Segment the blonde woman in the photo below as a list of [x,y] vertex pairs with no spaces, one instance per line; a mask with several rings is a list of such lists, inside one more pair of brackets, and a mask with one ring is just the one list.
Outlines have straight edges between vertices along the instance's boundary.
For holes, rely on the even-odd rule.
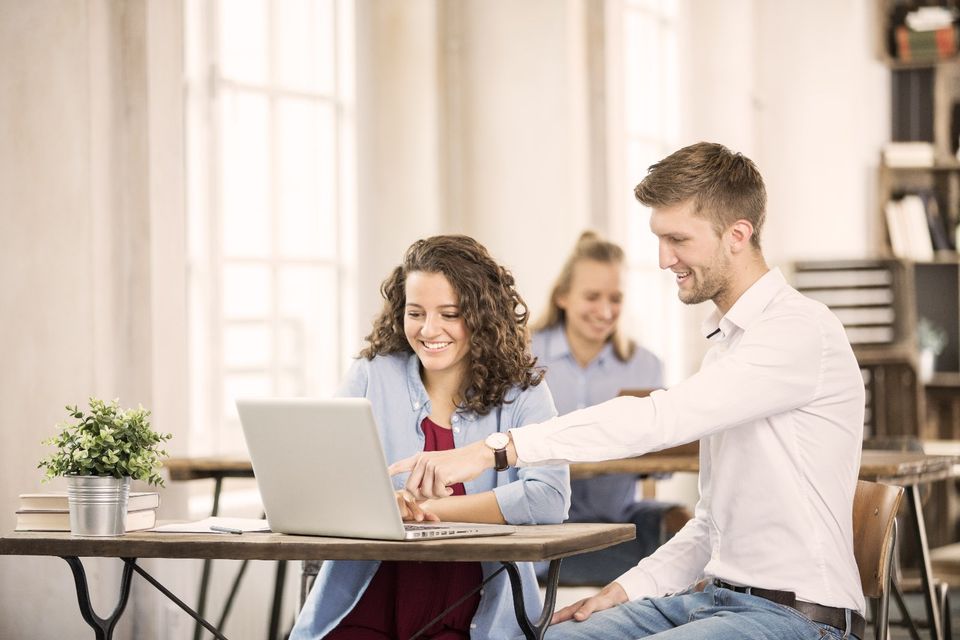
[[[545,371],[560,415],[609,400],[626,388],[659,388],[663,386],[661,362],[654,354],[624,337],[618,325],[624,298],[622,288],[624,255],[621,247],[588,230],[581,235],[557,278],[551,291],[546,311],[533,327],[532,351]],[[682,506],[653,500],[635,501],[636,477],[627,473],[572,481],[572,501],[569,522],[623,522],[636,524],[637,539],[608,549],[566,559],[561,566],[561,579],[564,584],[606,585],[635,565],[681,528],[692,515]]]

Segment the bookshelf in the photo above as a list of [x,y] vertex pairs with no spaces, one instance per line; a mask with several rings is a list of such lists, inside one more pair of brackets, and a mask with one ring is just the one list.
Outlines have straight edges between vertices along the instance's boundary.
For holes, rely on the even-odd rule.
[[[890,144],[881,152],[877,180],[877,199],[874,250],[898,274],[897,307],[902,329],[894,343],[865,353],[856,346],[869,393],[871,386],[879,397],[873,397],[874,423],[872,433],[950,440],[960,439],[960,260],[957,250],[960,245],[960,65],[960,0],[875,0],[876,55],[890,73]],[[960,493],[952,483],[934,489],[926,507],[931,544],[935,546],[958,540]],[[939,24],[940,35],[910,30],[905,16],[921,7],[934,7],[934,11],[954,12],[950,25]],[[918,331],[922,323],[943,330],[945,345],[934,360],[932,376],[923,370]],[[887,204],[910,202],[901,209]],[[889,365],[877,364],[887,358]]]
[[[946,345],[933,361],[935,372],[960,374],[960,258],[957,253],[960,218],[960,161],[958,155],[960,132],[960,0],[877,0],[877,53],[891,73],[891,142],[881,155],[878,180],[878,235],[874,244],[879,255],[903,262],[906,285],[902,295],[912,311],[909,347],[917,351],[917,329],[922,323],[946,334]],[[917,31],[909,27],[921,7],[923,12],[943,15],[953,20],[930,31]],[[960,437],[960,421],[941,434],[945,437]]]

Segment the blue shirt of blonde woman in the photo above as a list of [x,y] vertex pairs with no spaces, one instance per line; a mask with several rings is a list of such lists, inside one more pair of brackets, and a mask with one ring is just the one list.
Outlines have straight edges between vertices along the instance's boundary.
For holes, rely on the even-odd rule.
[[[573,355],[562,324],[537,332],[532,339],[532,352],[538,357],[537,365],[546,369],[546,379],[555,397],[557,410],[562,415],[612,399],[623,389],[661,388],[663,384],[661,361],[652,353],[638,346],[629,360],[625,362],[618,359],[609,341],[597,356],[585,367],[581,367]],[[635,504],[636,476],[631,474],[613,474],[572,482],[572,500],[569,522],[627,522]]]
[[[354,361],[339,392],[338,396],[367,398],[371,400],[388,464],[423,451],[424,439],[421,423],[431,412],[430,401],[419,374],[419,360],[415,355],[396,354]],[[490,470],[464,485],[468,494],[493,491],[506,522],[510,524],[556,524],[565,520],[570,503],[569,470],[564,465],[521,469],[511,468],[502,472]],[[321,639],[354,607],[379,567],[377,561],[328,561],[323,564],[291,635],[291,640]],[[482,416],[469,412],[457,412],[451,420],[456,448],[485,438],[491,433],[545,420],[557,415],[550,391],[545,382],[523,390],[515,387],[508,391],[504,403]],[[522,633],[516,621],[508,576],[502,573],[485,586],[471,626],[473,638],[514,638]],[[542,605],[533,568],[530,563],[518,563],[522,578],[524,602],[529,616],[538,614]],[[499,563],[482,563],[484,579],[500,568]],[[395,488],[402,488],[407,474],[393,477]]]

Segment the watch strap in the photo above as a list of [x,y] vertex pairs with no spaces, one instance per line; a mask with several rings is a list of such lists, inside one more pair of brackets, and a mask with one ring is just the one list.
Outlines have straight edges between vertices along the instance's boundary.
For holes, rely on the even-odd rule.
[[505,448],[492,450],[494,454],[495,468],[496,471],[506,471],[509,467],[507,452]]

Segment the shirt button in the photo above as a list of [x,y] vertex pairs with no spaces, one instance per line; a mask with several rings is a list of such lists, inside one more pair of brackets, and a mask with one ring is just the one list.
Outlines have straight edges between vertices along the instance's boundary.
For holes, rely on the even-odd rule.
[[458,433],[460,432],[460,428],[458,427],[454,427],[453,430],[454,433]]
[[413,407],[414,409],[418,409],[421,407],[421,403],[418,401],[416,402],[414,402]]
[[[474,623],[471,623],[470,626],[471,629],[476,629],[477,627],[478,626]],[[481,590],[481,594],[482,596],[482,592]]]

